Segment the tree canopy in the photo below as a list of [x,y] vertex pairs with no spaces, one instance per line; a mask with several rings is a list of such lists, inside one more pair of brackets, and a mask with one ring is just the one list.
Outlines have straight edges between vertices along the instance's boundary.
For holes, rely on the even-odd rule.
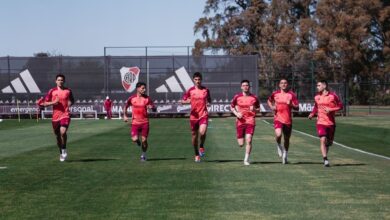
[[255,54],[259,56],[259,68],[260,78],[267,80],[282,77],[288,77],[293,73],[296,77],[306,78],[311,68],[316,78],[324,78],[336,82],[352,82],[357,77],[362,81],[378,80],[383,81],[389,80],[390,65],[390,1],[382,0],[207,0],[204,10],[204,15],[195,23],[194,32],[201,34],[201,39],[196,40],[193,51],[193,55],[200,55],[208,51],[216,52],[222,50],[225,54],[238,55],[246,55]]

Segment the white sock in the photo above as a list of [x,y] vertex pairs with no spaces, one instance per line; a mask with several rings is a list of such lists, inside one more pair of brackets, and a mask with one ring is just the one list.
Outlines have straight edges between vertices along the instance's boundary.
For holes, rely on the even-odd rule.
[[287,157],[288,151],[284,150],[283,152],[283,156],[286,157]]
[[249,161],[249,158],[250,154],[246,153],[245,152],[245,156],[244,161]]
[[142,152],[142,156],[145,157],[146,157],[146,152]]
[[277,147],[281,150],[285,149],[284,148],[281,144],[277,144]]

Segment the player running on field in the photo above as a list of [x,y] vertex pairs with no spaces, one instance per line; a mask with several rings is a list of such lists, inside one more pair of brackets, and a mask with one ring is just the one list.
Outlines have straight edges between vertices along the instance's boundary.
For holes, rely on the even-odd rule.
[[[288,83],[287,79],[282,78],[279,82],[279,90],[272,93],[267,102],[269,107],[273,110],[274,114],[274,119],[275,139],[277,143],[277,149],[279,157],[282,157],[282,163],[287,165],[288,161],[288,154],[290,142],[290,138],[292,130],[292,119],[291,115],[292,113],[292,109],[299,109],[299,104],[297,99],[295,93],[288,89]],[[284,138],[284,145],[281,144],[282,134]]]
[[48,106],[53,106],[52,125],[55,136],[56,136],[57,144],[60,154],[60,161],[62,162],[66,160],[67,156],[67,151],[66,147],[67,143],[67,131],[69,127],[70,123],[70,112],[69,107],[74,104],[74,99],[71,89],[64,87],[65,80],[65,76],[61,74],[56,76],[56,87],[50,90],[45,97],[45,98],[38,103],[41,106],[47,107]]
[[[150,97],[146,95],[146,84],[142,82],[138,82],[136,85],[136,94],[129,97],[124,108],[124,121],[127,122],[128,120],[127,113],[127,109],[131,106],[132,110],[131,133],[131,137],[133,142],[137,143],[138,146],[142,146],[142,153],[140,158],[142,162],[147,160],[146,153],[148,148],[148,144],[147,140],[149,132],[149,122],[147,109],[152,109],[154,112],[156,109]],[[141,135],[141,142],[139,139],[139,135]]]
[[[190,123],[192,134],[192,144],[194,148],[195,154],[195,162],[200,162],[200,157],[203,157],[205,155],[205,151],[204,144],[206,139],[206,135],[208,123],[208,113],[207,106],[211,101],[210,94],[209,90],[205,87],[201,85],[202,81],[202,76],[200,72],[195,72],[193,76],[193,81],[196,86],[189,88],[184,95],[181,102],[183,104],[191,103]],[[198,150],[198,137],[200,140],[200,147]]]
[[256,113],[260,108],[260,104],[258,98],[254,95],[250,93],[250,82],[247,80],[242,80],[241,84],[241,88],[242,92],[235,95],[232,101],[231,106],[231,110],[236,117],[237,117],[236,122],[236,129],[237,141],[240,147],[243,147],[244,143],[244,137],[246,144],[246,148],[244,160],[244,165],[250,165],[249,159],[252,148],[252,139],[254,132],[256,123],[255,118]]
[[317,114],[317,123],[316,125],[317,133],[320,138],[320,147],[323,158],[324,166],[329,168],[330,164],[327,156],[328,154],[329,148],[332,144],[334,139],[336,125],[335,120],[335,113],[343,108],[343,105],[340,100],[338,96],[333,92],[329,91],[327,81],[324,80],[317,82],[317,89],[318,93],[315,97],[315,105],[313,109],[308,118],[311,119]]

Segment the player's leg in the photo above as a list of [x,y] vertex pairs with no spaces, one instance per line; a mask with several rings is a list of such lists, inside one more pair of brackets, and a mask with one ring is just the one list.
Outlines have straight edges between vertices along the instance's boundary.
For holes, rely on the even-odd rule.
[[61,143],[61,147],[62,151],[64,149],[66,149],[67,139],[67,133],[68,127],[62,126],[61,125],[60,130]]
[[198,132],[192,132],[192,144],[194,149],[195,157],[195,162],[200,162],[200,158],[198,146]]
[[60,155],[62,153],[61,151],[62,145],[62,141],[60,131],[60,122],[58,121],[54,122],[52,122],[53,132],[56,138],[57,147],[58,147]]
[[138,136],[139,132],[141,129],[139,125],[132,124],[131,127],[131,137],[132,141],[138,145],[139,146],[141,146],[141,141],[140,141]]
[[236,124],[236,135],[238,144],[241,149],[244,145],[245,128],[243,125],[240,125]]
[[244,165],[250,165],[249,158],[251,153],[252,147],[252,134],[248,134],[248,132],[245,136],[245,140],[246,144],[245,152]]
[[329,167],[330,165],[327,157],[328,151],[328,146],[327,148],[326,143],[327,139],[326,136],[322,136],[321,138],[320,136],[320,144],[321,152],[323,157],[324,165],[325,167]]
[[205,150],[204,145],[206,139],[207,127],[208,126],[207,123],[203,123],[199,125],[199,129],[200,143],[199,154],[202,158],[205,154]]
[[328,149],[327,145],[326,147],[327,137],[327,130],[326,126],[318,124],[316,126],[318,135],[320,139],[320,147],[323,158],[324,165],[325,167],[329,167],[329,161],[327,157]]
[[141,161],[146,161],[147,159],[146,154],[148,147],[147,137],[142,136],[141,138],[142,142],[142,153],[140,159],[141,157]]
[[276,120],[274,120],[275,137],[275,140],[277,144],[276,146],[279,158],[280,157],[282,157],[283,149],[284,149],[281,143],[282,136],[282,132],[283,124]]
[[242,137],[243,138],[238,138],[237,141],[240,148],[242,148],[244,145],[244,138]]
[[60,128],[61,149],[60,161],[65,161],[67,156],[66,143],[67,145],[67,133],[68,127],[62,126]]
[[191,130],[192,140],[192,144],[194,149],[195,157],[195,162],[200,162],[200,159],[198,147],[198,135],[199,125],[198,121],[194,120],[190,120]]
[[145,161],[147,160],[146,153],[146,152],[148,148],[148,144],[147,139],[149,132],[149,124],[147,123],[143,125],[142,124],[142,129],[141,134],[142,134],[141,138],[142,144],[142,148],[141,161]]
[[335,132],[336,126],[334,125],[330,126],[329,126],[327,130],[327,140],[326,145],[328,149],[333,143],[335,134]]
[[288,162],[288,158],[287,160],[289,147],[290,143],[290,139],[292,130],[292,125],[287,125],[286,123],[283,127],[282,132],[283,132],[284,142],[283,146],[284,146],[282,154],[282,162],[283,164],[287,164]]

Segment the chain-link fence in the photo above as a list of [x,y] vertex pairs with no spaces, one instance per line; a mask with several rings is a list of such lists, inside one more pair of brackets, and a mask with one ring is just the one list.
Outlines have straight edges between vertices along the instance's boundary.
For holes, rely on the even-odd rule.
[[[158,105],[161,113],[167,112],[176,113],[181,109],[177,104],[184,91],[192,85],[192,74],[198,71],[203,73],[205,86],[210,88],[213,104],[210,110],[214,112],[229,112],[228,106],[234,94],[240,91],[240,80],[245,79],[252,81],[252,92],[258,95],[262,103],[262,112],[270,111],[265,103],[272,91],[278,89],[278,83],[281,78],[288,78],[291,89],[296,93],[301,104],[299,112],[310,112],[314,103],[313,99],[316,93],[316,80],[321,79],[327,79],[332,90],[338,94],[345,106],[343,114],[390,114],[386,106],[390,104],[390,83],[378,81],[366,82],[353,81],[340,78],[342,69],[334,69],[328,63],[314,60],[313,54],[305,53],[295,56],[289,56],[284,47],[269,46],[268,53],[245,56],[216,55],[191,56],[192,47],[104,47],[105,56],[91,57],[73,57],[69,56],[47,57],[0,57],[0,114],[32,111],[36,99],[45,95],[48,90],[55,86],[54,80],[55,74],[62,73],[66,75],[67,85],[72,89],[76,99],[76,106],[73,110],[93,109],[100,113],[104,112],[101,104],[108,94],[114,102],[114,112],[120,112],[125,101],[134,91],[135,82],[147,82],[148,93]],[[294,48],[298,54],[301,48]],[[115,56],[108,51],[115,50]],[[14,108],[18,103],[18,111]]]
[[62,56],[58,57],[0,57],[0,114],[28,113],[32,111],[36,112],[35,100],[45,95],[47,91],[55,86],[55,76],[59,73],[66,75],[66,86],[72,89],[76,102],[70,110],[76,113],[82,111],[95,111],[100,114],[104,112],[102,104],[106,96],[110,96],[114,104],[113,113],[120,113],[124,104],[130,95],[135,93],[135,86],[138,81],[147,83],[148,93],[155,102],[159,113],[188,113],[189,108],[178,105],[178,101],[186,90],[193,86],[192,77],[193,72],[201,72],[203,76],[203,85],[209,88],[211,93],[213,102],[210,107],[210,112],[222,113],[230,111],[229,104],[234,95],[240,91],[240,83],[242,79],[247,79],[252,82],[252,92],[258,95],[258,87],[257,56],[204,56],[200,57],[186,56],[116,56],[94,57],[73,57]]

